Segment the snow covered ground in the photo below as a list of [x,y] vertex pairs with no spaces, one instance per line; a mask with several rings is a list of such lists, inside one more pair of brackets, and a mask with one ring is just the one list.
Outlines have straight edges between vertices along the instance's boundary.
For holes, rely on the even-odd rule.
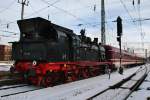
[[11,65],[9,66],[13,65],[13,64],[12,60],[11,62],[4,62],[0,61],[0,66],[3,65]]
[[7,63],[0,63],[0,71],[9,71],[10,67],[14,64],[10,63],[9,64]]
[[0,94],[1,96],[6,95],[12,94],[20,92],[28,91],[31,90],[38,89],[38,87],[28,86],[21,86],[23,87],[19,87],[7,89],[0,90]]
[[85,100],[90,97],[99,92],[109,87],[132,74],[137,71],[140,67],[141,66],[125,70],[123,74],[123,75],[118,74],[118,72],[115,72],[111,74],[111,76],[110,80],[108,75],[103,75],[92,78],[87,79],[78,81],[65,84],[52,87],[47,88],[34,91],[26,93],[24,93],[7,97],[4,97],[0,98],[0,100]]
[[136,73],[136,75],[131,78],[132,79],[128,81],[121,86],[122,88],[111,89],[100,95],[93,99],[94,100],[124,100],[127,95],[128,95],[130,91],[129,88],[130,88],[135,85],[135,84],[139,78],[140,78],[145,74],[146,70],[146,69],[144,66],[143,69],[142,67],[138,73]]

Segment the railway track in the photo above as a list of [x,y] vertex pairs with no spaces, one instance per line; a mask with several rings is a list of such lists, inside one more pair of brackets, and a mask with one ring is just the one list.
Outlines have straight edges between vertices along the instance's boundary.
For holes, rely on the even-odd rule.
[[[20,79],[21,75],[17,73],[12,73],[9,71],[0,71],[0,86],[11,85],[13,85],[22,84],[26,82],[20,81]],[[0,67],[1,67],[1,66],[0,65]]]
[[24,81],[20,81],[20,79],[18,78],[7,78],[5,79],[1,79],[0,82],[0,87],[5,86],[16,85],[21,84],[25,84],[25,82]]
[[0,87],[0,90],[5,90],[15,88],[19,87],[30,86],[27,84],[22,84],[18,85],[6,86]]
[[10,75],[9,71],[7,75],[7,72],[3,72],[5,73],[1,73],[0,75],[4,77],[0,79],[0,98],[7,97],[13,95],[15,95],[28,92],[33,91],[40,89],[42,88],[34,86],[32,86],[25,83],[27,82],[22,81],[21,82],[19,78],[15,78],[18,77],[18,74],[12,75]]
[[27,93],[28,92],[38,90],[43,88],[39,87],[33,86],[26,84],[21,84],[19,85],[14,85],[10,86],[6,87],[8,86],[4,87],[1,87],[0,90],[0,98],[6,97],[19,94],[23,93]]
[[148,73],[149,73],[149,68],[148,70],[147,66],[143,67],[145,68],[141,68],[139,69],[134,73],[128,77],[122,80],[114,85],[113,85],[102,91],[101,91],[98,93],[86,99],[89,100],[127,100],[130,95],[135,91],[139,89],[138,88],[145,79]]

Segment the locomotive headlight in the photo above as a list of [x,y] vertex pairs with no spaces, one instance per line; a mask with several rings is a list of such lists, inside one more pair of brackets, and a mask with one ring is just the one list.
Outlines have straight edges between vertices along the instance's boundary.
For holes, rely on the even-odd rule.
[[37,65],[37,63],[38,62],[34,61],[32,63],[33,66]]

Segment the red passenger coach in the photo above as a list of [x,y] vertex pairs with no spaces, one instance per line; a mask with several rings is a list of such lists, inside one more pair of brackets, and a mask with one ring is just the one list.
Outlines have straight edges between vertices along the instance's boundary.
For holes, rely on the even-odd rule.
[[[124,67],[132,67],[130,66],[140,65],[144,63],[144,58],[140,57],[138,57],[135,53],[131,53],[125,50],[122,50],[122,57],[121,62]],[[106,53],[106,59],[111,62],[112,62],[113,65],[117,67],[120,65],[120,49],[118,48],[107,45],[103,46],[105,47]]]

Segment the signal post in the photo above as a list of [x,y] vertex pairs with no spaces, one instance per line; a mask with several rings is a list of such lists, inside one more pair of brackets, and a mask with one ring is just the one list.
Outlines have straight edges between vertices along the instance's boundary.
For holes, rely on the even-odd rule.
[[117,41],[119,42],[120,52],[120,62],[119,73],[122,74],[123,74],[123,68],[121,63],[122,55],[121,48],[121,44],[122,30],[122,20],[120,16],[118,16],[117,19]]

